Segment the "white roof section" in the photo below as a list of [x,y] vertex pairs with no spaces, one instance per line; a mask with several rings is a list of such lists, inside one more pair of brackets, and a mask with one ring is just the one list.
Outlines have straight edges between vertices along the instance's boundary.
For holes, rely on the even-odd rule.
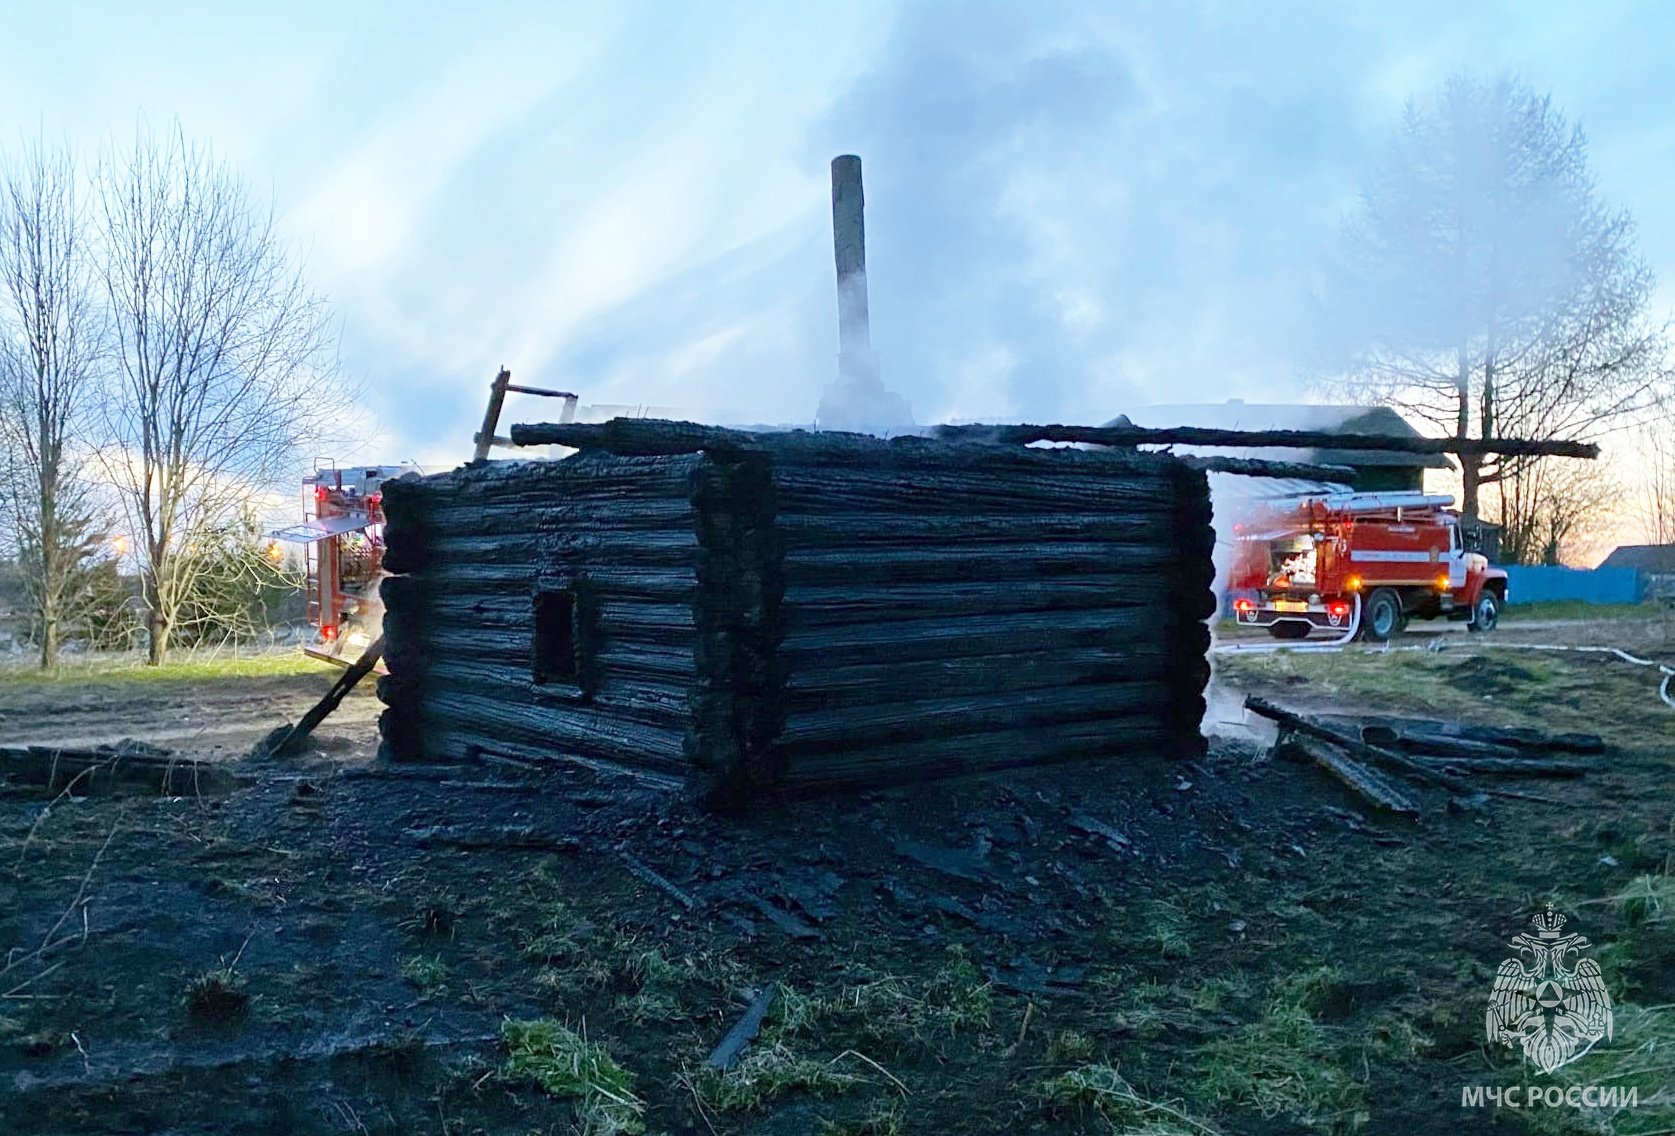
[[309,544],[333,536],[364,529],[373,523],[364,515],[336,516],[308,521],[292,526],[272,531],[267,534],[270,539],[294,543]]

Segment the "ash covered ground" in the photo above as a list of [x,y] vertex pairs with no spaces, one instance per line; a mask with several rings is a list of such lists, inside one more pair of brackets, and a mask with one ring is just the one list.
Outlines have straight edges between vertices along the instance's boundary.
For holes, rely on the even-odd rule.
[[[226,769],[211,791],[165,797],[143,784],[112,784],[85,796],[8,782],[0,802],[0,1132],[593,1133],[1222,1132],[1657,1131],[1674,1123],[1667,1095],[1675,960],[1667,919],[1675,722],[1646,671],[1592,657],[1484,649],[1458,636],[1444,650],[1223,658],[1214,719],[1247,691],[1306,709],[1359,709],[1603,734],[1611,747],[1580,780],[1521,784],[1553,804],[1422,790],[1419,820],[1382,819],[1315,768],[1271,760],[1259,734],[1230,727],[1201,762],[1130,758],[797,802],[745,816],[708,816],[672,794],[594,771],[489,760],[445,768],[378,765],[369,696],[355,695],[301,760],[259,762],[236,756],[323,691],[331,674],[0,686],[7,740],[66,742],[138,735]],[[1617,1036],[1563,1076],[1639,1086],[1635,1111],[1462,1112],[1462,1085],[1523,1084],[1530,1071],[1483,1039],[1484,1007],[1507,941],[1549,899],[1592,941],[1617,1003]],[[715,1046],[770,984],[776,994],[758,1033],[726,1073],[705,1066]],[[1621,624],[1606,637],[1652,649],[1662,625]],[[1508,642],[1570,633],[1512,628]]]

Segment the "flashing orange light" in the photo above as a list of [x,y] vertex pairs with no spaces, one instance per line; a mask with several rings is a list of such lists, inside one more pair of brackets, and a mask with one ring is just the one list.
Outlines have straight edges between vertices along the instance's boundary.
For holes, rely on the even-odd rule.
[[270,560],[277,561],[283,559],[284,551],[278,541],[270,541],[265,550],[265,554]]
[[1240,598],[1235,600],[1233,606],[1235,611],[1241,613],[1247,613],[1255,610],[1256,604],[1248,598]]
[[1450,586],[1449,577],[1445,574],[1437,576],[1436,584],[1437,590],[1446,592]]
[[1352,575],[1346,580],[1346,588],[1352,592],[1359,591],[1362,586],[1362,581],[1360,577]]

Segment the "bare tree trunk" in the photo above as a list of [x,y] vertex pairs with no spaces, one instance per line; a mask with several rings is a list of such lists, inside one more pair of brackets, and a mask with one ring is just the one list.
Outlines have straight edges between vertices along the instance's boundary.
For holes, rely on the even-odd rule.
[[[1475,520],[1479,515],[1479,496],[1480,476],[1483,459],[1482,455],[1462,452],[1458,455],[1462,476],[1462,515]],[[1455,436],[1463,440],[1470,437],[1471,400],[1470,363],[1467,351],[1463,346],[1457,354],[1458,369],[1457,386],[1458,407]]]
[[77,170],[69,153],[50,151],[38,141],[0,174],[0,501],[9,515],[24,587],[38,635],[38,662],[44,670],[56,664],[65,620],[72,615],[88,584],[87,561],[97,541],[96,518],[77,452],[86,404],[90,401],[100,329],[83,239],[83,217],[77,199]]

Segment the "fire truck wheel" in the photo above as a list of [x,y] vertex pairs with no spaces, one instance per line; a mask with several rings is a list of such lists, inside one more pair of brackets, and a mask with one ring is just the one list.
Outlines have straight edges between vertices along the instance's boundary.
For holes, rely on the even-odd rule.
[[1383,643],[1401,631],[1402,615],[1400,598],[1394,590],[1387,588],[1376,589],[1368,598],[1363,615],[1363,628],[1366,640]]
[[1495,592],[1485,588],[1480,595],[1473,608],[1472,616],[1467,625],[1469,632],[1485,632],[1493,630],[1498,623],[1499,601]]

